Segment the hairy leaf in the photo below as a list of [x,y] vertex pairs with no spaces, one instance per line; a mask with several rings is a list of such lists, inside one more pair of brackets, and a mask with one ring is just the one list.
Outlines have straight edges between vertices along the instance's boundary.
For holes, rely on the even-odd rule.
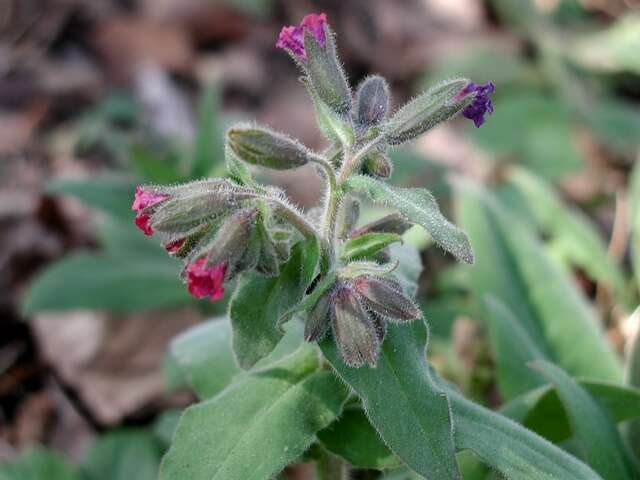
[[589,394],[575,381],[561,369],[548,362],[542,361],[536,361],[533,366],[541,372],[554,383],[557,393],[565,408],[572,428],[585,459],[605,479],[631,479],[631,476],[625,464],[622,441],[612,419]]
[[341,256],[344,261],[355,260],[362,260],[370,257],[393,243],[401,242],[401,236],[394,233],[384,233],[370,232],[350,239],[345,242]]
[[300,242],[293,246],[289,260],[281,268],[279,277],[266,277],[253,272],[243,275],[231,300],[230,307],[230,316],[233,329],[233,346],[239,365],[246,369],[252,367],[256,362],[270,353],[284,335],[278,324],[282,315],[301,301],[306,290],[314,278],[320,254],[317,239],[311,238]]
[[446,219],[441,213],[435,199],[427,190],[415,188],[403,188],[393,187],[372,178],[364,176],[355,176],[350,178],[345,182],[348,189],[355,193],[365,195],[375,203],[396,208],[410,221],[418,224],[425,228],[437,244],[455,256],[458,260],[468,263],[474,263],[474,254],[466,234]]
[[347,396],[346,388],[328,371],[318,370],[319,360],[312,346],[305,346],[296,353],[267,369],[246,375],[213,398],[186,410],[181,419],[172,445],[161,466],[160,480],[269,480],[302,454],[312,442],[316,433],[336,419]]

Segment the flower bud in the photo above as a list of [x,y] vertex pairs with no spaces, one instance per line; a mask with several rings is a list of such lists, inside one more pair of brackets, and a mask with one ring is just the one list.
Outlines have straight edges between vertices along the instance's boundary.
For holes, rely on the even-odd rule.
[[346,364],[353,367],[362,367],[365,363],[372,367],[375,366],[380,345],[376,328],[369,316],[367,311],[360,301],[359,297],[349,283],[343,281],[333,293],[332,314],[332,325],[334,337],[341,355]]
[[360,215],[360,204],[358,200],[350,196],[343,201],[341,208],[342,222],[340,222],[341,226],[338,236],[343,239],[349,237],[353,229],[357,223]]
[[362,166],[362,171],[364,174],[383,179],[387,179],[391,176],[393,169],[393,164],[389,158],[382,152],[375,150],[367,155],[364,160]]
[[400,235],[404,234],[413,225],[406,220],[403,216],[397,213],[393,213],[385,216],[379,219],[369,223],[351,232],[351,238],[374,232],[377,233],[394,233]]
[[357,115],[356,119],[357,123],[360,127],[367,128],[380,124],[386,117],[389,105],[389,88],[384,78],[377,76],[369,76],[360,85],[357,92],[356,97]]
[[296,168],[305,165],[309,160],[309,151],[297,141],[285,135],[277,133],[262,127],[236,127],[229,130],[228,135],[229,146],[240,159],[250,164],[281,170]]
[[324,47],[308,29],[304,31],[304,47],[307,54],[307,59],[304,66],[312,87],[319,97],[333,112],[342,117],[349,113],[351,109],[351,92],[344,72],[338,60],[333,35],[325,25],[326,43]]
[[326,333],[330,325],[330,317],[331,297],[329,293],[328,293],[320,297],[320,298],[309,314],[305,323],[304,337],[306,341],[310,342],[315,341],[320,341]]
[[408,297],[403,293],[400,285],[395,281],[378,277],[368,276],[362,276],[353,280],[354,287],[360,296],[365,305],[374,312],[392,320],[403,321],[409,321],[421,318],[422,314],[417,305]]
[[388,143],[394,145],[401,144],[412,140],[442,122],[447,120],[468,106],[473,101],[473,96],[459,96],[460,92],[468,85],[469,81],[465,79],[454,79],[438,84],[405,105],[388,121],[386,138]]

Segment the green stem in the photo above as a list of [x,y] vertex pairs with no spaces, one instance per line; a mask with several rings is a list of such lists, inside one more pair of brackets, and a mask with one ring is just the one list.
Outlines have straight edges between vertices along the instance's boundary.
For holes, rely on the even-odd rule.
[[316,464],[316,480],[349,480],[349,470],[348,465],[345,461],[338,457],[334,456],[327,452],[322,452],[322,453]]

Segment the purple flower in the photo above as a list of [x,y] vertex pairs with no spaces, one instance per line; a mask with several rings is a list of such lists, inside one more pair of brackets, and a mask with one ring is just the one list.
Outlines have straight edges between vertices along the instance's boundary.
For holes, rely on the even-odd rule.
[[484,85],[478,85],[472,82],[470,82],[457,96],[459,100],[470,94],[475,93],[475,96],[471,103],[462,111],[463,116],[474,121],[475,127],[479,127],[485,122],[485,114],[490,114],[494,111],[491,96],[495,90],[495,86],[493,82],[489,82]]
[[326,36],[325,32],[326,18],[326,14],[322,13],[320,14],[312,14],[305,16],[299,26],[287,26],[283,27],[279,35],[276,47],[284,49],[289,51],[298,57],[304,60],[307,58],[304,46],[304,29],[309,30],[314,37],[323,48],[326,44]]

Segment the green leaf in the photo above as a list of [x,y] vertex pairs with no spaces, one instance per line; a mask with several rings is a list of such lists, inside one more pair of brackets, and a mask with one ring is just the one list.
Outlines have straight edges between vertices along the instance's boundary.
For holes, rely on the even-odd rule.
[[[566,411],[563,406],[553,385],[548,384],[520,396],[501,407],[501,413],[518,422],[554,443],[560,443],[571,437],[572,433]],[[576,379],[580,387],[592,396],[614,421],[621,422],[640,417],[640,390],[609,383],[582,379]]]
[[375,203],[396,208],[410,221],[418,224],[425,228],[437,244],[455,256],[459,260],[469,264],[474,262],[474,254],[466,234],[450,222],[442,215],[434,198],[427,190],[414,188],[409,189],[393,187],[372,178],[360,175],[349,178],[345,183],[346,188],[356,193],[366,196]]
[[619,362],[598,325],[599,321],[585,299],[572,283],[566,272],[562,270],[547,255],[528,229],[506,211],[488,192],[470,184],[461,184],[459,191],[459,219],[472,237],[477,256],[477,264],[470,270],[473,290],[477,299],[492,294],[502,301],[541,353],[567,370],[573,375],[618,382],[622,377]]
[[172,362],[180,371],[182,376],[194,390],[200,399],[204,399],[212,397],[225,388],[236,374],[242,372],[234,360],[231,348],[231,324],[224,316],[200,324],[190,328],[173,339],[169,347],[167,360]]
[[545,379],[537,372],[531,372],[527,365],[530,361],[538,359],[546,359],[545,353],[541,352],[508,308],[500,300],[490,296],[485,299],[487,315],[487,320],[491,346],[494,353],[499,387],[503,398],[509,399],[546,383]]
[[315,237],[299,242],[293,246],[288,260],[281,268],[279,277],[266,277],[252,272],[243,275],[231,300],[230,307],[230,316],[233,329],[233,348],[239,365],[246,369],[252,367],[256,362],[270,353],[284,335],[279,327],[278,322],[282,315],[301,301],[307,288],[314,278],[320,255],[319,245]]
[[341,256],[342,260],[346,261],[353,260],[362,260],[370,257],[393,243],[401,242],[401,236],[393,233],[386,233],[370,232],[348,240],[344,244]]
[[67,180],[63,179],[50,181],[46,187],[47,193],[68,195],[76,198],[87,205],[101,210],[117,218],[128,221],[133,222],[134,215],[131,208],[137,183],[134,179],[112,175],[103,175],[92,179],[76,180]]
[[449,386],[447,390],[451,403],[454,426],[456,448],[460,450],[471,450],[487,465],[503,474],[507,480],[522,480],[526,479],[545,480],[602,480],[600,476],[579,460],[530,431],[497,413],[491,411],[464,398]]
[[205,89],[199,102],[198,125],[193,156],[191,163],[191,168],[190,179],[198,179],[210,175],[216,163],[223,164],[224,154],[224,149],[222,129],[218,121],[220,106],[220,95],[219,88],[214,85]]
[[571,264],[581,267],[594,279],[603,283],[616,293],[621,294],[624,287],[624,278],[619,268],[611,259],[607,250],[607,246],[596,229],[587,216],[578,210],[567,207],[558,197],[552,188],[541,179],[523,169],[515,168],[509,170],[508,181],[517,187],[526,197],[528,205],[533,213],[538,225],[544,233],[550,236],[553,242],[554,252],[559,253]]
[[[634,387],[640,387],[640,332],[637,332],[634,338],[629,351],[627,363],[627,383]],[[624,432],[626,440],[630,448],[636,459],[640,462],[640,419],[636,419],[627,425]],[[640,406],[638,406],[636,412],[640,412]]]
[[83,472],[85,480],[129,480],[133,479],[140,480],[156,480],[161,454],[160,446],[151,433],[143,430],[130,429],[112,432],[99,437],[86,456],[83,461]]
[[3,463],[0,467],[0,480],[78,480],[79,478],[74,468],[59,454],[42,448],[38,448],[28,450],[21,454],[20,457],[10,462]]
[[188,303],[190,298],[185,287],[178,280],[179,264],[168,257],[163,259],[146,257],[137,255],[112,257],[102,256],[85,253],[75,253],[62,259],[37,276],[23,302],[23,310],[29,314],[42,311],[60,311],[76,309],[100,309],[119,312],[127,312],[178,305]]
[[339,419],[328,427],[318,433],[318,438],[324,447],[331,452],[347,460],[352,465],[356,467],[378,469],[383,469],[401,465],[400,461],[394,456],[371,425],[362,409],[356,405],[345,409]]
[[[166,358],[165,369],[168,373],[170,386],[176,386],[185,382],[192,387],[200,399],[211,398],[228,386],[232,382],[245,372],[237,366],[231,346],[232,331],[230,322],[225,316],[202,323],[190,328],[173,339],[169,347]],[[302,336],[303,328],[301,322],[288,322],[285,335],[271,353],[256,364],[254,368],[265,367],[292,352],[302,343]]]
[[623,444],[614,422],[604,409],[583,388],[561,369],[548,362],[542,361],[537,361],[532,365],[554,383],[558,395],[563,404],[581,451],[587,461],[604,479],[632,479],[625,463]]
[[351,368],[342,361],[333,338],[326,338],[321,344],[322,351],[340,377],[355,390],[361,399],[368,417],[384,441],[399,458],[414,470],[428,479],[450,479],[461,478],[456,463],[449,403],[446,395],[432,380],[424,354],[427,332],[423,322],[417,321],[407,325],[389,325],[378,360],[376,368],[363,367]]
[[175,408],[174,409],[170,409],[163,412],[157,417],[153,424],[153,428],[152,429],[154,437],[161,443],[163,447],[168,448],[171,443],[180,418],[183,410]]
[[343,385],[328,371],[319,370],[319,361],[315,348],[305,346],[297,352],[268,369],[249,374],[213,398],[186,410],[181,419],[172,446],[163,461],[159,479],[167,480],[269,480],[302,454],[314,440],[316,433],[336,419],[347,394]]

